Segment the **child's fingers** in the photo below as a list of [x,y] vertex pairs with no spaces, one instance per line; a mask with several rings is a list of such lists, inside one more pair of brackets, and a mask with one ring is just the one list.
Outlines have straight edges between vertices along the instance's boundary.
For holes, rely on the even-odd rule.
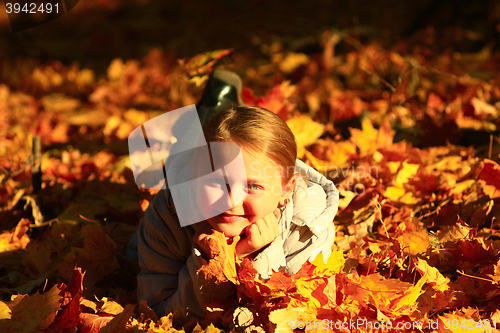
[[279,219],[281,212],[279,208],[276,208],[276,209],[273,213],[276,218]]
[[249,241],[260,238],[261,236],[261,229],[263,226],[261,220],[260,220],[253,223],[248,226],[247,227],[246,234]]
[[202,238],[206,237],[206,234],[210,234],[212,229],[210,225],[206,221],[202,221],[196,225],[196,231],[194,237],[201,240]]

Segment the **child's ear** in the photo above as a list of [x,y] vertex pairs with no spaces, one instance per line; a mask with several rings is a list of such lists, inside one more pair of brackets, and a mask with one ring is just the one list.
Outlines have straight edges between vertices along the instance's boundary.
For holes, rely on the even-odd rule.
[[294,174],[292,177],[285,186],[283,190],[283,193],[279,203],[281,204],[279,205],[284,205],[292,194],[295,186],[296,184],[296,177]]

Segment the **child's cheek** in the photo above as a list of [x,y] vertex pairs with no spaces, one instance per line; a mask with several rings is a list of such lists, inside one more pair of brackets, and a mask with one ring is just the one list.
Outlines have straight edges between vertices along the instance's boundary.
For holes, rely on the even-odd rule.
[[220,214],[232,208],[231,201],[228,196],[227,191],[225,191],[220,188],[206,187],[202,187],[200,191],[198,191],[197,196],[198,210],[199,208],[201,213],[205,218],[209,218]]

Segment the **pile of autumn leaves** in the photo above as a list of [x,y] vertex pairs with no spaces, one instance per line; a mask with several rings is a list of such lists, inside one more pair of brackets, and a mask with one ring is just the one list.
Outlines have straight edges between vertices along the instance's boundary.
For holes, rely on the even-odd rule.
[[[494,80],[487,82],[456,72],[465,65],[448,54],[429,54],[421,43],[407,56],[372,45],[338,56],[333,51],[342,38],[334,34],[326,37],[322,59],[285,51],[275,43],[262,48],[270,58],[254,64],[252,58],[234,57],[237,68],[247,68],[247,85],[267,92],[260,98],[249,88],[244,90],[243,101],[271,109],[285,119],[297,138],[300,157],[332,179],[342,195],[336,219],[337,239],[332,255],[325,262],[321,254],[292,276],[277,272],[267,281],[258,280],[249,260],[237,261],[233,249],[219,233],[211,244],[219,255],[199,272],[207,279],[236,284],[237,298],[233,306],[210,305],[205,319],[187,323],[185,330],[215,332],[222,330],[288,332],[304,323],[306,331],[352,331],[338,324],[362,320],[366,323],[423,323],[413,331],[446,331],[445,324],[456,322],[479,331],[488,331],[485,320],[500,327],[500,234],[496,222],[500,216],[500,166],[490,159],[476,157],[474,149],[451,145],[420,149],[405,141],[395,142],[395,127],[402,132],[430,125],[443,131],[452,122],[453,128],[490,131],[496,129],[500,92]],[[0,248],[7,259],[21,253],[19,263],[31,277],[57,276],[65,282],[43,287],[42,293],[13,295],[11,301],[0,302],[0,331],[12,332],[52,331],[57,332],[175,332],[171,315],[159,318],[144,304],[134,305],[133,297],[122,297],[121,304],[105,296],[93,300],[82,295],[91,288],[112,277],[127,264],[123,246],[135,226],[117,223],[147,208],[147,199],[126,195],[133,183],[125,156],[117,156],[106,149],[94,155],[72,148],[45,152],[42,164],[45,186],[45,204],[60,205],[59,221],[73,221],[44,227],[45,236],[36,242],[26,234],[30,221],[23,219],[14,230],[0,234]],[[38,133],[45,145],[100,139],[107,143],[125,139],[132,129],[163,111],[194,103],[192,83],[200,87],[214,63],[230,51],[225,50],[198,56],[177,66],[159,51],[152,51],[142,62],[113,60],[106,78],[96,82],[91,71],[58,65],[34,66],[30,77],[25,78],[13,66],[8,85],[0,85],[0,128],[6,152],[17,158],[2,159],[2,168],[14,171],[28,155],[25,144],[30,135]],[[11,211],[29,190],[29,176],[10,178],[2,174],[0,196],[10,203],[0,211],[3,216],[17,216]],[[336,124],[348,119],[358,119],[362,126],[341,132]],[[111,210],[119,221],[102,223],[94,220]],[[80,202],[71,202],[58,188],[71,188]],[[449,75],[429,69],[443,63]],[[347,79],[344,87],[335,79],[341,75]],[[368,332],[372,326],[365,324],[356,328]],[[307,109],[308,115],[297,111],[298,105]],[[477,68],[493,65],[483,61]],[[326,321],[328,327],[312,324]]]
[[[228,246],[223,236],[212,246],[220,255],[199,273],[219,281],[231,281],[237,285],[238,303],[232,308],[209,307],[209,315],[199,324],[192,322],[187,326],[198,331],[204,326],[211,332],[221,329],[289,331],[297,325],[316,322],[329,323],[309,329],[320,331],[331,323],[357,321],[403,323],[420,322],[424,328],[437,319],[443,333],[445,324],[457,319],[483,331],[486,319],[500,321],[500,312],[496,310],[500,295],[500,273],[498,231],[483,223],[498,215],[500,167],[492,161],[476,158],[461,148],[454,146],[424,149],[408,148],[405,143],[392,144],[392,131],[387,127],[376,130],[366,121],[362,130],[353,130],[353,140],[360,152],[356,160],[358,166],[378,165],[378,176],[366,174],[359,181],[366,186],[365,192],[353,198],[338,215],[338,249],[324,262],[321,254],[292,276],[277,272],[267,281],[259,281],[249,261],[235,262],[234,248]],[[166,332],[173,329],[170,316],[158,320],[144,304],[134,313],[134,305],[121,306],[108,298],[94,303],[82,297],[84,275],[76,267],[68,286],[56,285],[41,294],[15,296],[11,302],[1,303],[3,320],[0,324],[4,331],[28,332],[38,327],[61,332],[77,326],[79,332],[106,332],[135,331]],[[112,247],[112,242],[99,225],[87,225],[82,230],[87,250],[105,247],[106,241],[95,239],[102,236]],[[345,180],[358,176],[359,170],[353,169]],[[365,322],[359,329],[366,332],[368,326]],[[100,244],[91,246],[92,240]],[[90,256],[103,256],[97,252]]]

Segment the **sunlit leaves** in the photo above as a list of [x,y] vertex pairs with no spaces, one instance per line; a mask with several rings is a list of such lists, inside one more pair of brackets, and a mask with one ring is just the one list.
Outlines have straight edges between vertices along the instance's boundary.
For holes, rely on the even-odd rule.
[[235,247],[239,238],[235,239],[231,245],[227,244],[226,238],[223,233],[214,230],[214,234],[208,239],[207,244],[211,252],[215,256],[214,260],[210,260],[207,264],[200,269],[199,274],[203,274],[208,281],[214,276],[217,282],[230,281],[237,284],[236,273],[236,268],[235,264],[236,256]]
[[293,118],[287,121],[287,125],[289,126],[293,133],[297,141],[297,152],[298,158],[302,158],[306,152],[305,147],[315,143],[318,139],[324,132],[324,126],[320,124],[313,121],[309,116],[305,115],[301,115]]
[[45,329],[53,322],[57,312],[60,307],[60,301],[61,297],[59,295],[60,290],[54,285],[50,290],[42,294],[38,293],[32,296],[24,295],[18,295],[14,300],[7,304],[12,312],[10,316],[10,319],[0,322],[0,328],[6,332],[10,331],[23,332],[32,332],[37,329]]
[[[370,40],[364,45],[343,33],[327,33],[322,54],[291,52],[274,39],[271,43],[257,42],[262,58],[233,53],[244,84],[243,102],[272,110],[288,123],[297,140],[299,157],[333,181],[341,193],[339,212],[335,218],[336,246],[327,261],[321,253],[293,276],[277,270],[269,280],[261,280],[248,259],[239,262],[223,234],[214,234],[209,246],[218,255],[199,270],[198,279],[227,284],[236,289],[234,304],[210,304],[205,318],[187,323],[184,330],[198,332],[252,330],[290,332],[293,321],[316,322],[323,320],[418,321],[440,324],[432,330],[446,331],[445,324],[472,320],[473,325],[495,318],[500,324],[500,313],[497,309],[500,298],[500,233],[498,228],[500,187],[497,138],[488,136],[498,129],[500,93],[495,52],[487,48],[477,54],[437,53],[426,42],[428,31],[411,43],[402,39],[397,45],[383,47]],[[96,77],[93,71],[55,62],[44,64],[26,60],[3,66],[0,89],[0,201],[0,220],[6,230],[0,235],[1,279],[0,328],[6,331],[124,331],[175,332],[172,315],[158,318],[144,302],[134,313],[136,265],[125,256],[127,242],[154,194],[137,191],[123,141],[132,129],[165,112],[194,103],[215,65],[233,50],[216,50],[181,60],[156,48],[140,59],[113,59],[102,77]],[[31,193],[30,142],[35,133],[41,137],[43,185],[38,198]],[[40,229],[30,228],[33,202],[39,204],[46,216],[58,217]],[[488,83],[466,72],[470,69],[489,68]],[[477,148],[460,146],[471,141]]]

